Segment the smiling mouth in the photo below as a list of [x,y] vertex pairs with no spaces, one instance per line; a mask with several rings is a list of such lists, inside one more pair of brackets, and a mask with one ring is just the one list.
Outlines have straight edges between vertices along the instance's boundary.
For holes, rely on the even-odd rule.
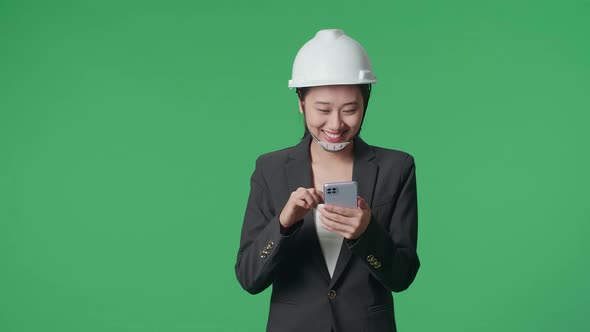
[[322,131],[330,143],[331,142],[339,142],[342,140],[344,132],[329,132],[322,130]]

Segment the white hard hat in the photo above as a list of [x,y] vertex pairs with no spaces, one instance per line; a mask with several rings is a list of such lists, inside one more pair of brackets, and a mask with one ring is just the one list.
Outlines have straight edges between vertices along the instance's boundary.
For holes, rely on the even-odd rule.
[[329,85],[351,85],[376,83],[377,79],[373,72],[371,64],[367,54],[362,46],[339,29],[319,30],[313,38],[306,43],[298,52],[293,64],[292,77],[288,84],[289,88],[307,87]]

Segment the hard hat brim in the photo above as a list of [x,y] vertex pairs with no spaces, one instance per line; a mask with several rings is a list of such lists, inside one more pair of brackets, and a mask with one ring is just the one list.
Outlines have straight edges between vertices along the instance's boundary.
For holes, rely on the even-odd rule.
[[376,78],[370,79],[351,81],[333,80],[324,80],[308,81],[300,82],[289,80],[288,85],[289,88],[313,87],[318,86],[341,85],[348,85],[369,84],[373,84],[377,83],[377,79]]

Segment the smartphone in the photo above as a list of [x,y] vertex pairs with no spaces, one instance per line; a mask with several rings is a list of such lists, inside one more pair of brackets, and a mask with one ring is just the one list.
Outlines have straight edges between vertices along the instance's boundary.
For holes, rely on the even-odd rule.
[[327,204],[345,207],[353,208],[357,208],[357,183],[354,181],[349,181],[347,182],[338,182],[328,183],[324,184],[324,203]]

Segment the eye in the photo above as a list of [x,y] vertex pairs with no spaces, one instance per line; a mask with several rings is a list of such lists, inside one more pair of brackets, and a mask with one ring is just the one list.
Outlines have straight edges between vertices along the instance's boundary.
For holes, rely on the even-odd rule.
[[331,110],[323,109],[317,109],[319,112],[324,113],[329,113],[330,111]]
[[356,109],[349,109],[347,110],[343,110],[344,113],[349,114],[353,114],[358,110]]

